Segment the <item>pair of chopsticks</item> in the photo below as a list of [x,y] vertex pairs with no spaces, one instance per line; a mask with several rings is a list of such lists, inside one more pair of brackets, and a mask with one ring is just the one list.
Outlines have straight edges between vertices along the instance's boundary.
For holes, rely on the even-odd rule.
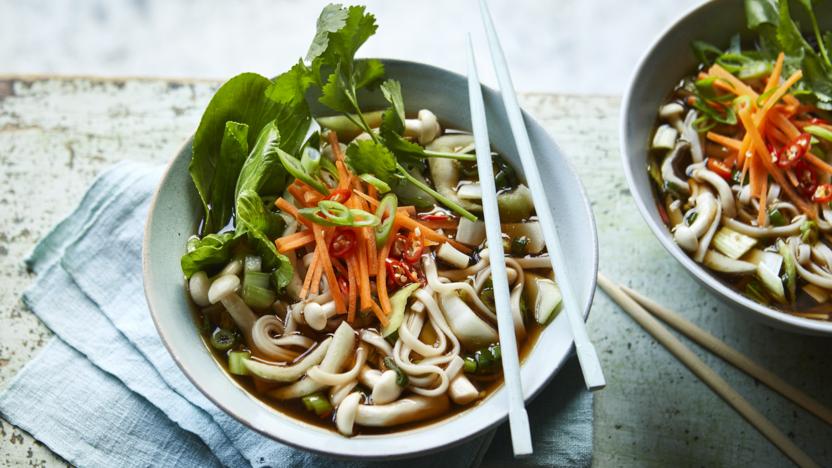
[[701,380],[729,404],[788,457],[800,466],[818,466],[809,456],[798,447],[713,370],[668,330],[658,319],[663,321],[692,340],[816,416],[828,424],[832,425],[832,411],[800,390],[794,387],[725,343],[682,317],[678,313],[666,308],[630,289],[617,285],[599,272],[598,283],[605,292],[641,326],[683,363]]
[[[524,401],[516,339],[510,307],[509,291],[493,170],[485,109],[472,42],[469,34],[468,86],[472,124],[482,196],[482,200],[498,323],[504,377],[508,392],[510,429],[515,457],[532,454],[531,434]],[[596,390],[605,387],[605,380],[596,351],[587,334],[580,307],[570,283],[558,234],[540,176],[520,108],[514,90],[508,67],[485,0],[480,0],[480,11],[488,39],[493,64],[498,80],[503,102],[533,201],[544,238],[563,297],[564,307],[570,325],[583,375],[588,389]]]

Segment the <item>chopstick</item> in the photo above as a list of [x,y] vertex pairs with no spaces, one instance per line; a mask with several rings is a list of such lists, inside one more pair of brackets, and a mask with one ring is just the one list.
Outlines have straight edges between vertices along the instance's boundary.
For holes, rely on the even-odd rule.
[[620,286],[623,291],[651,313],[692,340],[747,374],[766,385],[828,424],[832,425],[832,410],[753,361],[741,353],[735,350],[725,343],[694,324],[686,320],[679,314],[624,286]]
[[485,0],[480,0],[480,11],[488,39],[493,64],[498,80],[504,105],[527,182],[530,189],[538,218],[555,274],[563,296],[564,307],[574,340],[577,354],[587,388],[591,391],[599,390],[606,385],[601,365],[594,346],[587,335],[585,323],[566,268],[564,255],[543,184],[541,180],[521,111],[514,90],[507,64]]
[[508,392],[510,432],[515,456],[531,455],[532,451],[532,444],[529,423],[524,401],[514,323],[511,310],[509,287],[505,261],[495,182],[492,165],[490,142],[488,132],[485,109],[472,42],[469,34],[468,39],[468,88],[472,127],[475,143],[475,149],[482,196],[482,202],[494,295],[504,378]]
[[789,458],[800,466],[818,466],[809,456],[798,447],[713,370],[708,366],[654,317],[642,307],[619,287],[599,272],[598,277],[598,284],[607,294],[611,298],[643,328],[649,333],[700,379],[737,411],[742,416]]

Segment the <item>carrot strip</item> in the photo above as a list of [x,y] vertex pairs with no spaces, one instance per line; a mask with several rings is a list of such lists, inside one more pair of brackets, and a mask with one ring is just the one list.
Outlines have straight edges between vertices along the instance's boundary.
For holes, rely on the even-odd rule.
[[[719,78],[730,84],[727,90],[738,95],[745,95],[750,97],[755,101],[759,96],[754,90],[736,77],[717,64],[715,64],[709,69],[708,74],[711,76]],[[715,80],[715,85],[720,87],[726,83],[720,83],[720,80]]]
[[318,253],[317,248],[314,253],[305,277],[299,297],[302,299],[306,298],[314,277],[318,258]]
[[348,287],[348,315],[347,319],[350,323],[354,322],[357,302],[357,280],[356,273],[357,267],[354,256],[347,257]]
[[321,279],[323,274],[323,267],[319,257],[316,263],[311,285],[311,293],[315,295],[319,293]]
[[336,311],[340,313],[346,312],[345,304],[336,278],[331,260],[329,256],[327,244],[324,238],[323,228],[313,223],[313,231],[317,245],[317,251],[320,252],[320,260],[323,265],[323,269],[326,276],[333,299],[335,303]]
[[332,149],[333,154],[335,157],[336,161],[344,161],[345,159],[343,152],[341,150],[337,134],[333,131],[329,131],[327,137]]
[[370,305],[371,309],[379,320],[382,326],[387,326],[389,321],[383,310],[379,306],[375,301],[371,300]]
[[766,82],[765,93],[772,89],[779,84],[783,66],[784,60],[784,53],[781,51],[777,58],[770,75]]
[[793,139],[800,135],[800,130],[787,118],[779,112],[774,112],[770,114],[770,119],[775,126],[785,135],[788,141]]
[[727,148],[732,149],[739,151],[742,145],[742,141],[709,131],[706,135],[706,138]]
[[280,238],[275,240],[275,246],[280,253],[285,253],[310,244],[314,242],[314,235],[308,229],[294,234]]
[[771,159],[771,156],[763,140],[754,124],[748,108],[744,107],[739,110],[738,114],[742,121],[746,129],[747,134],[749,134],[756,153],[768,172],[775,180],[798,207],[813,220],[817,218],[816,207],[810,205],[801,197],[800,197],[788,183],[784,175],[774,164]]
[[455,218],[451,218],[447,219],[431,220],[420,219],[419,222],[424,225],[432,229],[457,230],[459,223],[459,219]]
[[427,239],[442,243],[447,242],[457,249],[466,254],[469,254],[473,251],[468,247],[433,230],[414,220],[408,216],[396,213],[396,222],[403,228],[413,231],[417,228],[419,228]]
[[367,249],[367,244],[364,242],[360,242],[358,249],[358,276],[360,300],[360,310],[366,310],[370,307],[371,295],[368,266]]
[[398,217],[394,220],[390,235],[382,248],[378,263],[376,279],[377,291],[380,304],[385,316],[390,315],[392,309],[387,291],[386,278],[386,260],[391,249],[393,240],[398,230]]
[[806,152],[804,156],[803,156],[806,160],[819,169],[827,173],[832,174],[832,165],[830,165],[823,160],[817,156],[810,152]]
[[766,177],[764,170],[758,162],[759,158],[758,155],[755,155],[750,158],[749,177],[749,183],[752,196],[758,196],[761,185],[761,178],[760,176],[762,171],[763,177]]
[[299,186],[294,184],[290,184],[287,190],[292,196],[296,202],[304,207],[308,207],[309,205],[306,200],[305,194]]
[[759,206],[757,222],[759,227],[764,227],[767,223],[767,214],[766,203],[768,196],[768,177],[764,176],[762,179],[761,188],[759,198]]
[[297,220],[306,226],[311,228],[312,224],[309,220],[300,215],[297,207],[296,207],[282,197],[275,200],[275,206],[279,209],[293,216]]

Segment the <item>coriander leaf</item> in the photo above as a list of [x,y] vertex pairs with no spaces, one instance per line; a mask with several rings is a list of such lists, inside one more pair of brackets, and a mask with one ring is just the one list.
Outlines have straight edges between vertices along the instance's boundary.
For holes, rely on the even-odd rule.
[[252,190],[261,195],[273,195],[282,193],[288,183],[288,176],[279,161],[276,149],[281,141],[281,135],[275,123],[271,122],[262,129],[254,147],[246,159],[239,173],[236,186],[234,199],[236,200],[244,190]]
[[[262,128],[280,112],[280,105],[274,101],[265,98],[264,93],[271,83],[267,78],[254,73],[244,73],[234,77],[222,85],[215,94],[206,108],[194,137],[189,172],[202,201],[207,216],[213,196],[211,192],[214,178],[218,176],[217,168],[221,157],[221,145],[225,134],[226,122],[231,121],[248,125],[247,143],[249,148],[255,144],[254,140]],[[224,173],[223,177],[234,177]]]
[[305,104],[305,94],[309,87],[316,82],[311,70],[306,67],[301,60],[288,71],[278,76],[272,83],[266,91],[267,97],[281,104],[292,106],[299,106]]
[[248,153],[248,143],[247,139],[248,125],[230,121],[226,125],[220,148],[220,152],[215,173],[210,185],[210,199],[209,208],[206,212],[203,231],[210,233],[217,232],[231,220],[233,210],[236,180]]
[[317,21],[316,27],[317,29],[316,34],[311,44],[307,53],[306,60],[313,61],[326,52],[329,44],[329,34],[338,31],[345,25],[348,15],[348,11],[338,4],[328,4],[322,11]]
[[349,95],[351,87],[347,80],[342,73],[341,66],[339,63],[334,72],[329,75],[327,80],[321,90],[320,102],[330,108],[339,112],[348,113],[356,110],[353,103],[353,98]]
[[[349,75],[353,74],[353,59],[356,52],[364,42],[376,32],[377,28],[374,15],[366,13],[366,8],[362,6],[350,6],[346,10],[339,5],[335,6],[342,11],[337,12],[333,9],[323,9],[327,16],[323,30],[319,28],[318,33],[313,41],[313,47],[309,51],[318,53],[308,55],[308,59],[332,66],[340,63],[345,74]],[[319,51],[323,42],[323,34],[327,37],[325,50]]]
[[397,163],[395,157],[388,148],[381,144],[370,140],[354,140],[348,147],[346,153],[346,160],[353,172],[358,174],[369,173],[374,175],[381,180],[389,184],[393,182],[397,169]]
[[354,77],[355,85],[356,89],[361,89],[367,87],[373,87],[378,81],[384,77],[385,71],[384,66],[381,61],[374,59],[364,59],[356,62],[355,66]]
[[195,242],[194,248],[182,256],[180,261],[182,270],[186,278],[190,278],[195,273],[199,271],[209,271],[220,267],[230,261],[232,254],[232,248],[235,243],[235,236],[233,232],[226,232],[221,234],[209,234]]
[[401,88],[401,84],[396,80],[388,79],[381,84],[380,88],[385,99],[391,103],[392,107],[403,126],[405,119],[405,110]]

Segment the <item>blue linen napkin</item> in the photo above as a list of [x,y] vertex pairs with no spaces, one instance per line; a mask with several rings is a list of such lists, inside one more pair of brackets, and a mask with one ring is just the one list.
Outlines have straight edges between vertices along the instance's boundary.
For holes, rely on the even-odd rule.
[[[140,261],[143,228],[150,199],[161,175],[161,168],[124,161],[100,175],[74,212],[39,242],[26,263],[39,277],[24,294],[24,302],[57,336],[0,394],[0,412],[7,420],[29,432],[74,465],[86,466],[212,465],[241,466],[298,466],[321,465],[350,467],[408,465],[436,462],[434,456],[387,463],[337,460],[284,446],[251,430],[217,408],[187,380],[164,348],[150,319],[143,293]],[[578,367],[572,361],[530,406],[536,455],[523,461],[523,465],[589,466],[592,450],[592,396],[582,390]],[[442,452],[443,466],[502,465],[512,460],[509,435],[503,428]]]

